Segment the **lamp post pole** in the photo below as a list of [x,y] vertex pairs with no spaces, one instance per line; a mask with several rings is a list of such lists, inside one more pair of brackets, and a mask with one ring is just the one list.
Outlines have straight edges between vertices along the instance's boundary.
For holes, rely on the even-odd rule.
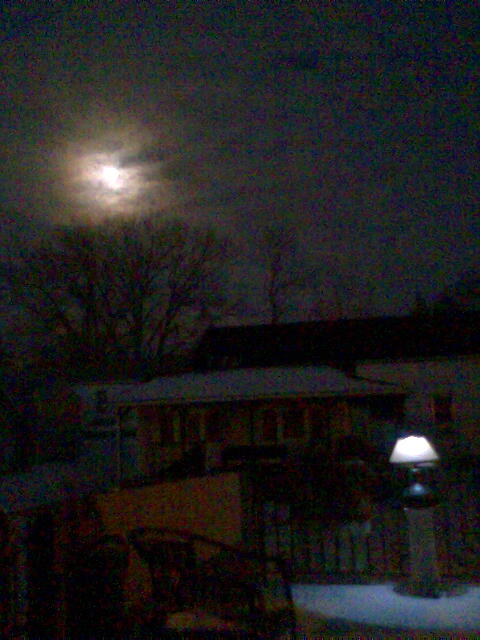
[[435,539],[434,506],[422,508],[413,508],[405,507],[408,526],[409,550],[410,580],[407,586],[407,592],[419,596],[435,598],[440,596],[440,579],[437,558]]
[[440,597],[440,578],[436,554],[434,511],[437,499],[433,491],[421,481],[422,468],[435,464],[440,458],[426,438],[415,436],[410,436],[398,440],[390,458],[390,463],[407,466],[409,470],[410,484],[403,494],[404,508],[408,524],[409,562],[410,576],[404,590],[406,594],[434,598]]

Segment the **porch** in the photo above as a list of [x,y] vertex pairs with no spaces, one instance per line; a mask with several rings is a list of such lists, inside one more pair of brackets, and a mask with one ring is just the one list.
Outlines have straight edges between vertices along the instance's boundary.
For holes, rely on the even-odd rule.
[[[34,512],[27,522],[26,536],[35,544],[25,546],[26,561],[22,574],[28,599],[19,613],[27,612],[28,626],[35,631],[33,637],[64,638],[67,627],[65,614],[56,620],[43,637],[39,631],[45,621],[44,612],[37,610],[35,592],[51,593],[51,605],[57,611],[65,611],[65,588],[61,586],[67,578],[66,560],[82,559],[84,545],[105,534],[127,538],[130,531],[141,526],[181,528],[247,550],[254,550],[260,557],[279,556],[284,560],[296,610],[299,637],[357,637],[360,632],[378,637],[398,637],[398,629],[422,633],[436,629],[443,633],[460,632],[462,637],[479,626],[480,606],[479,566],[480,532],[478,496],[478,476],[476,460],[459,460],[443,470],[438,487],[445,501],[437,508],[437,545],[443,581],[458,590],[437,600],[411,598],[397,594],[393,589],[408,573],[408,553],[403,510],[390,498],[373,503],[368,521],[346,522],[329,518],[316,509],[305,510],[286,493],[280,481],[285,469],[252,467],[128,488],[90,497],[84,511],[77,505],[75,518],[64,505],[59,511],[57,520],[42,519],[41,539],[48,538],[53,551],[42,561],[42,573],[35,570],[38,556]],[[142,601],[149,588],[148,572],[137,556],[132,554],[126,584],[126,599]],[[279,490],[277,494],[265,491],[269,474]],[[43,564],[47,560],[53,563],[52,568]],[[51,584],[44,579],[51,575]]]
[[385,492],[384,499],[372,502],[368,520],[346,521],[339,519],[330,521],[313,508],[304,511],[290,497],[278,473],[272,485],[278,487],[276,498],[265,479],[259,493],[259,516],[263,547],[266,552],[281,555],[287,562],[292,582],[292,594],[295,605],[299,638],[340,638],[477,638],[480,625],[480,516],[478,496],[479,481],[477,461],[473,458],[453,459],[439,471],[435,483],[442,501],[435,509],[436,546],[443,590],[440,599],[402,595],[397,588],[409,575],[407,520],[400,501],[396,498],[394,486]]

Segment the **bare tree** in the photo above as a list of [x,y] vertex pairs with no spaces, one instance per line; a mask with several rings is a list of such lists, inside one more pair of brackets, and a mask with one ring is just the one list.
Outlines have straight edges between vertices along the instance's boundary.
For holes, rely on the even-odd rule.
[[35,247],[16,258],[10,272],[10,288],[14,300],[41,323],[46,334],[54,335],[70,367],[103,374],[109,370],[118,372],[122,364],[126,371],[157,364],[169,353],[184,346],[201,327],[222,310],[226,302],[224,287],[226,241],[222,241],[211,231],[178,223],[165,223],[157,215],[135,219],[118,219],[87,226],[64,226],[55,228],[49,236],[38,241]]
[[292,311],[299,294],[307,287],[309,279],[309,273],[304,262],[298,255],[296,232],[292,227],[278,225],[280,226],[267,226],[260,232],[260,261],[263,267],[264,277],[264,294],[270,322],[275,324],[281,321],[288,313]]

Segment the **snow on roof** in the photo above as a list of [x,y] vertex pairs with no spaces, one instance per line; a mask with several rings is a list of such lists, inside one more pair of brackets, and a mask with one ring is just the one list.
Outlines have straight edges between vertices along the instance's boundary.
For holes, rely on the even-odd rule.
[[138,382],[133,381],[123,382],[99,381],[94,382],[80,383],[73,386],[74,390],[84,403],[88,405],[93,404],[97,401],[97,392],[106,391],[114,397],[120,392],[127,387],[138,386]]
[[157,378],[146,383],[131,384],[108,389],[109,402],[120,404],[159,402],[171,403],[216,402],[238,400],[248,400],[285,397],[317,397],[321,396],[397,394],[406,393],[405,389],[397,385],[384,382],[351,377],[334,368],[324,366],[318,367],[309,366],[305,367],[287,367],[240,369],[191,373]]

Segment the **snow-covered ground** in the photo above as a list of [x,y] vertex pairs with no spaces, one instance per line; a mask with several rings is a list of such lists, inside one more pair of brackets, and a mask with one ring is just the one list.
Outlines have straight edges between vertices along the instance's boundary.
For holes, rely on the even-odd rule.
[[297,612],[299,639],[318,639],[336,637],[353,638],[480,638],[480,586],[471,586],[459,587],[451,592],[456,595],[444,595],[437,599],[401,595],[395,592],[393,583],[382,585],[294,585],[292,589]]

